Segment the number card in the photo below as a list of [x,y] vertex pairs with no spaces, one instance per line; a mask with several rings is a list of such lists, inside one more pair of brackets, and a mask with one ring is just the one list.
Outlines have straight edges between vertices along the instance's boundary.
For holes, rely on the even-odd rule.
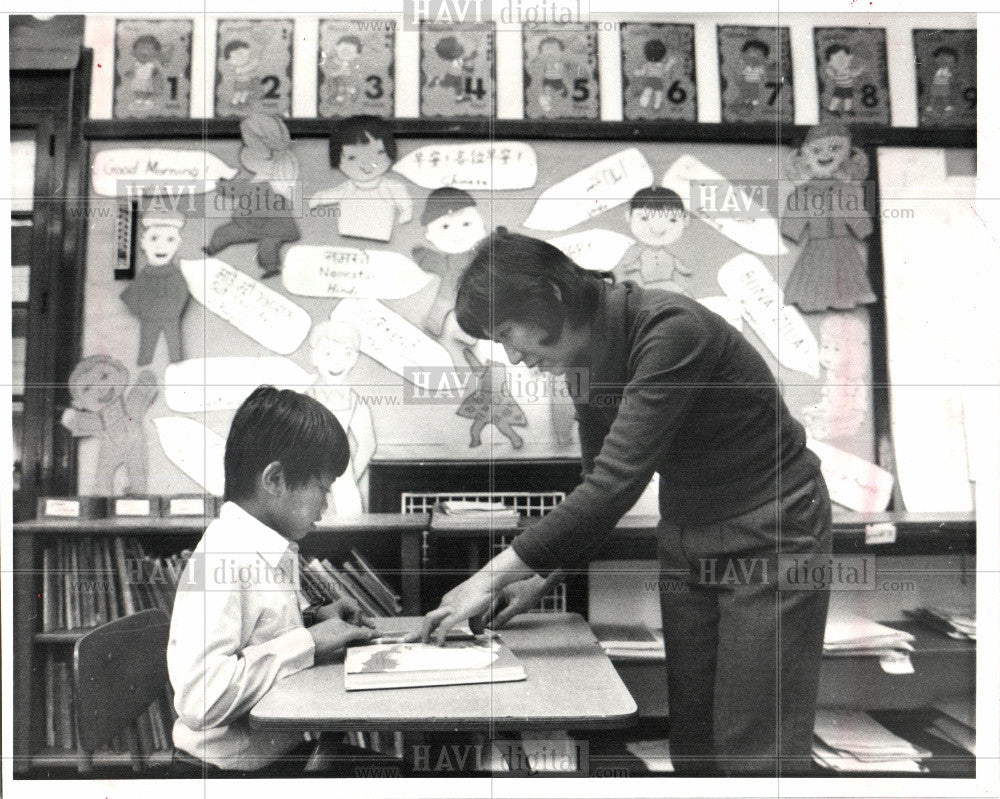
[[889,126],[890,122],[890,103],[888,87],[885,30],[880,28],[838,28],[816,27],[814,33],[820,107],[820,119],[839,118],[846,122]]
[[495,112],[494,31],[492,23],[459,26],[451,24],[440,24],[423,21],[420,28],[420,61],[421,67],[420,114],[429,117],[452,117],[493,116]]
[[193,24],[191,20],[177,19],[124,19],[116,21],[113,114],[114,118],[155,117],[188,117],[190,113],[190,74]]
[[623,105],[625,120],[664,119],[696,121],[697,113],[693,25],[664,23],[621,23],[621,41],[623,80]]
[[318,116],[323,117],[346,117],[365,114],[386,117],[394,116],[394,75],[395,21],[390,19],[368,20],[325,19],[320,21],[319,32],[318,89]]
[[723,122],[794,122],[790,36],[788,27],[732,26],[718,26],[718,38]]
[[289,19],[223,19],[218,22],[216,68],[215,115],[219,117],[243,117],[255,111],[281,116],[289,116],[291,109],[292,73],[293,21]]
[[933,30],[917,29],[913,31],[917,76],[919,127],[967,128],[976,126],[977,97],[977,55],[975,30]]
[[524,71],[524,110],[526,118],[599,118],[599,105],[596,25],[566,24],[539,28],[524,28],[523,33]]

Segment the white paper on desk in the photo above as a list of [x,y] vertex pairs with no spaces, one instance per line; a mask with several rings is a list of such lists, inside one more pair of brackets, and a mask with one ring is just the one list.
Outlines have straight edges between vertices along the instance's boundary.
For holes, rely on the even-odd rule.
[[893,478],[889,472],[857,456],[825,443],[809,438],[806,445],[821,459],[821,470],[832,500],[853,510],[864,513],[885,511],[891,497]]
[[235,356],[189,359],[167,365],[164,375],[164,398],[169,408],[176,413],[199,413],[209,411],[237,409],[258,385],[268,385],[302,391],[309,387],[317,378],[289,359],[279,356],[252,357]]
[[430,283],[431,277],[409,258],[402,254],[386,250],[338,246],[294,245],[288,249],[283,258],[282,279],[284,286],[290,293],[302,296],[342,298],[398,299],[412,295]]
[[573,233],[549,239],[548,242],[559,249],[584,269],[599,271],[611,271],[618,263],[628,249],[636,242],[632,237],[610,230],[596,228],[589,230]]
[[537,174],[537,158],[534,148],[527,143],[512,141],[482,141],[466,143],[435,145],[427,145],[419,148],[401,158],[391,168],[423,188],[432,189],[448,186],[466,190],[506,190],[530,188],[535,185]]

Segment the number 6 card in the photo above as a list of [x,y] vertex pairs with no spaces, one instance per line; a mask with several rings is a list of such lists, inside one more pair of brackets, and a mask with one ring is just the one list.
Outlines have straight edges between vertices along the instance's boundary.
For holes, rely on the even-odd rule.
[[223,19],[218,22],[216,64],[215,112],[216,117],[243,117],[255,111],[280,116],[291,116],[293,24],[291,19],[264,19]]
[[718,26],[718,36],[722,106],[722,118],[724,122],[756,122],[779,121],[792,123],[794,119],[790,43],[789,29],[784,27],[739,26]]
[[318,116],[323,117],[347,117],[366,114],[391,118],[394,114],[394,63],[395,21],[391,19],[325,19],[320,21],[319,32],[318,89]]
[[621,23],[621,37],[624,117],[628,120],[661,119],[696,121],[697,117],[693,25],[666,23]]
[[538,28],[532,27],[523,29],[524,73],[524,110],[526,118],[599,118],[599,105],[596,26],[581,24],[563,24]]

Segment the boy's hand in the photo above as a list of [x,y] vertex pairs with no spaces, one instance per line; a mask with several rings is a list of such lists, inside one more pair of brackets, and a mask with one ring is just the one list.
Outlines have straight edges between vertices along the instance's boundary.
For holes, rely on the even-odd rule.
[[363,615],[359,606],[353,599],[345,597],[318,608],[315,615],[317,622],[335,618],[354,624],[373,628],[374,624],[371,620]]
[[333,654],[342,649],[349,643],[356,641],[367,641],[376,636],[377,632],[371,627],[354,625],[340,618],[331,618],[307,628],[315,643],[314,661],[318,663],[330,658]]

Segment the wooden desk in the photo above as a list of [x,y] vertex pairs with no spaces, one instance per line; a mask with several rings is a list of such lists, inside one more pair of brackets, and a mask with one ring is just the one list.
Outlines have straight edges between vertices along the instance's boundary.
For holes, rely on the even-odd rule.
[[[342,731],[351,730],[454,731],[602,729],[632,726],[638,707],[581,616],[574,614],[526,614],[512,621],[500,636],[522,661],[529,678],[521,682],[345,692],[342,662],[310,668],[278,682],[250,712],[249,724],[257,729]],[[378,619],[379,629],[405,630],[419,628],[420,617]]]

